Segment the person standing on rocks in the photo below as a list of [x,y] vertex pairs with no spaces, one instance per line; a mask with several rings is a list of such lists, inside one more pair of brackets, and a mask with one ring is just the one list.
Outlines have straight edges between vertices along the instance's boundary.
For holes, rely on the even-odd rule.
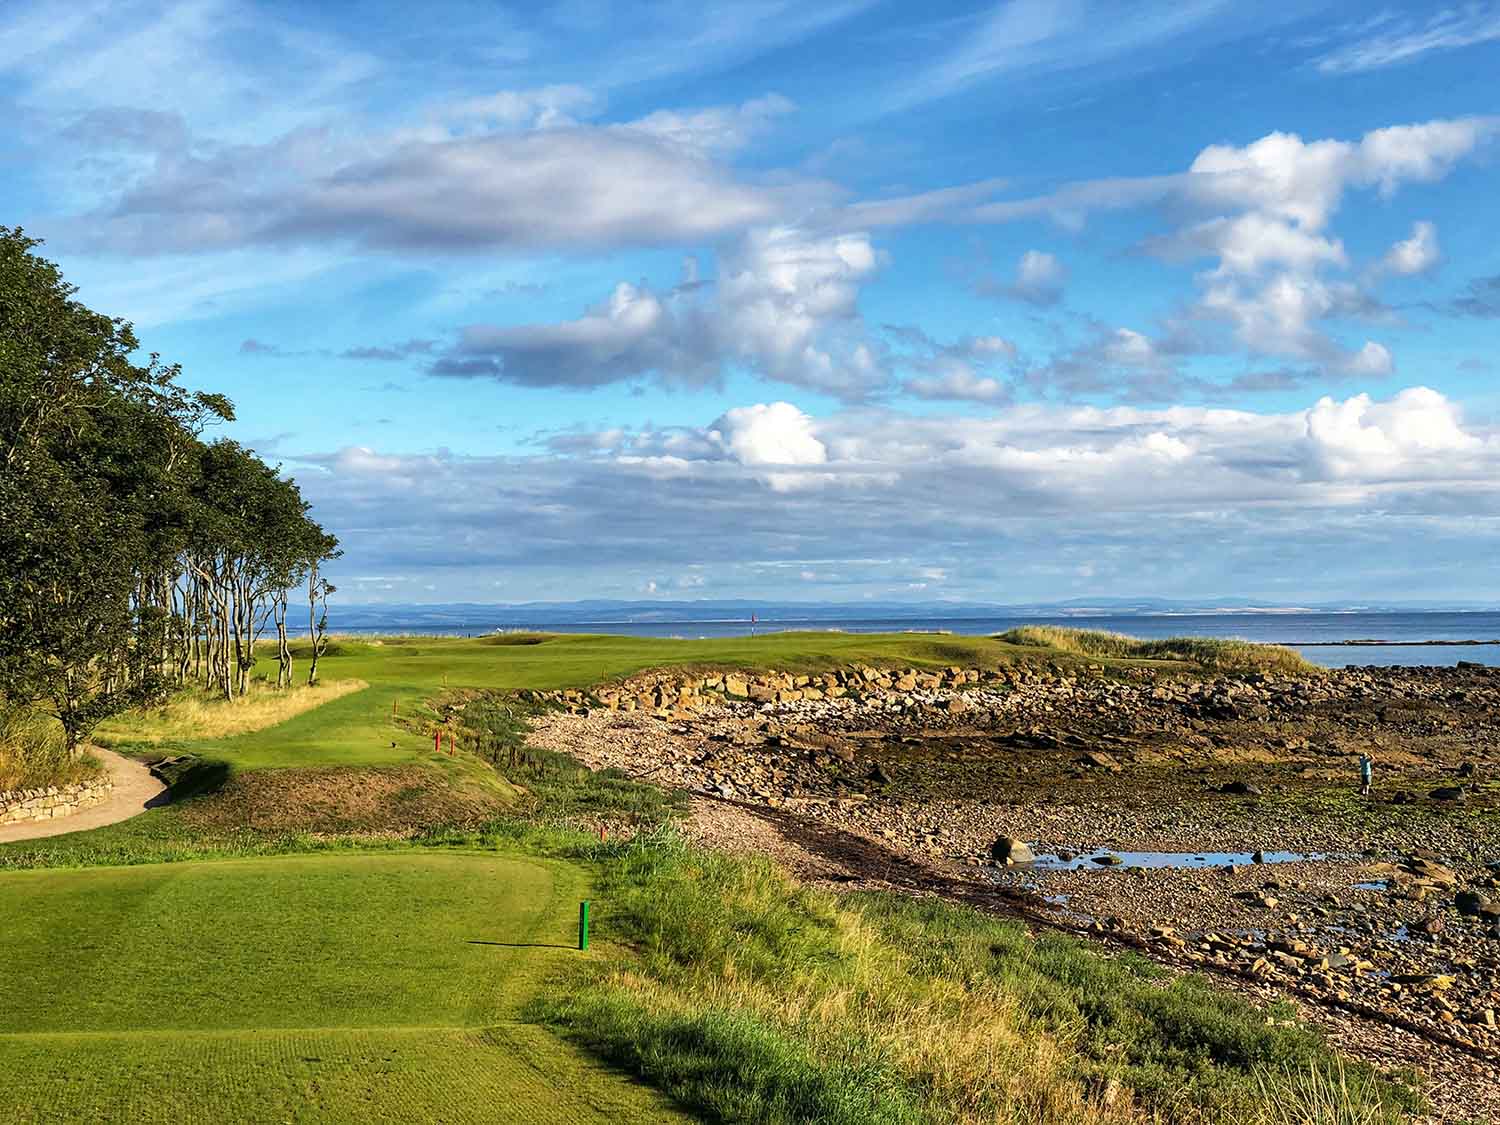
[[1361,754],[1359,758],[1360,782],[1360,796],[1368,797],[1370,793],[1372,784],[1373,760],[1368,754]]

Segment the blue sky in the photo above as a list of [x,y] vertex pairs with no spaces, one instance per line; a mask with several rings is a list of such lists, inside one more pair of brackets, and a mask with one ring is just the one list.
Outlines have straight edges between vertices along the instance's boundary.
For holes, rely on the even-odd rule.
[[1428,5],[1165,3],[788,3],[312,5],[199,3],[9,3],[0,16],[0,220],[40,237],[91,306],[133,320],[146,348],[182,363],[188,383],[230,393],[240,417],[227,431],[290,471],[348,550],[337,578],[351,601],[505,601],[634,596],[1015,601],[1112,595],[1249,596],[1278,601],[1492,597],[1500,531],[1500,238],[1500,4]]

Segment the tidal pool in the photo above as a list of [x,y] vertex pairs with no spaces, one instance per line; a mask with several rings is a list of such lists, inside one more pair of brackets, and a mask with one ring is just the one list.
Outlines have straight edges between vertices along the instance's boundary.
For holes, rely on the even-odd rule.
[[[1039,854],[1030,867],[1036,870],[1104,870],[1136,867],[1150,869],[1190,869],[1252,864],[1254,852],[1188,852],[1114,851],[1103,849],[1076,855],[1070,859],[1064,859],[1055,854]],[[1266,851],[1261,853],[1261,864],[1271,864],[1323,859],[1324,854],[1283,851]],[[1111,856],[1118,857],[1118,863],[1108,860]]]

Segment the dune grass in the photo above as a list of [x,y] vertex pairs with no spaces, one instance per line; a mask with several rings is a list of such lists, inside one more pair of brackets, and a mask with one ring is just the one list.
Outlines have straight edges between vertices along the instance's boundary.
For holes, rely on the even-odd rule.
[[[791,1122],[1016,1121],[1039,1125],[1144,1121],[1258,1122],[1310,1101],[1304,1094],[1340,1083],[1351,1121],[1398,1122],[1412,1094],[1340,1061],[1308,1026],[1266,1013],[1196,977],[1170,977],[1139,956],[1107,958],[1066,936],[1028,934],[1023,926],[938,900],[874,893],[841,898],[801,887],[769,862],[702,851],[662,833],[640,839],[602,869],[600,927],[633,943],[641,961],[596,970],[589,986],[533,1002],[531,1011],[612,1060],[639,1070],[688,1105],[716,1119]],[[1286,1075],[1313,1075],[1316,1081],[1287,1082]]]
[[1310,674],[1320,671],[1294,650],[1283,646],[1262,644],[1235,639],[1186,636],[1157,639],[1141,639],[1118,633],[1045,625],[1028,625],[1009,630],[997,639],[1008,644],[1090,658],[1168,661],[1195,664],[1209,671],[1247,672],[1252,671],[1292,674]]
[[102,768],[97,759],[85,753],[75,755],[69,753],[61,724],[54,718],[30,708],[5,706],[0,700],[0,793],[73,784],[98,774]]
[[188,739],[219,739],[265,729],[368,686],[365,682],[353,679],[321,680],[314,685],[299,684],[279,691],[263,679],[254,679],[247,694],[230,699],[195,688],[179,692],[160,705],[108,720],[95,731],[94,740],[107,747],[117,740],[133,744],[156,745]]

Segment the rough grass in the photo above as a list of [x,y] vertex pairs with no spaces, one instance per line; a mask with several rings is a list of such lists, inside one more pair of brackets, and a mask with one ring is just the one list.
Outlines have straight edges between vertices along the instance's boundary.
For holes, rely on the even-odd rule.
[[1299,1095],[1281,1076],[1303,1073],[1342,1083],[1351,1116],[1328,1120],[1397,1122],[1411,1095],[1360,1070],[1345,1070],[1312,1029],[1284,1018],[1278,1020],[1195,977],[1168,978],[1141,957],[1106,958],[1068,937],[1029,935],[1022,926],[950,904],[881,894],[840,898],[799,886],[769,863],[696,850],[668,834],[639,839],[602,868],[599,931],[626,937],[640,951],[640,963],[599,971],[586,987],[533,1004],[532,1012],[614,1061],[637,1069],[681,1101],[717,1119],[780,1122],[909,1121],[1084,1123],[1140,1121],[1262,1122]]
[[9,707],[0,704],[0,793],[73,784],[99,773],[102,767],[98,760],[86,754],[76,756],[69,754],[61,724],[52,717],[28,708]]
[[1283,646],[1262,644],[1233,639],[1184,636],[1160,639],[1141,639],[1118,633],[1045,625],[1030,625],[1012,629],[999,636],[999,640],[1012,645],[1047,649],[1072,655],[1101,659],[1120,659],[1188,662],[1215,671],[1253,671],[1298,674],[1308,674],[1320,671],[1294,650]]
[[272,727],[319,706],[368,686],[363,680],[349,679],[321,681],[311,687],[302,684],[279,690],[263,680],[252,680],[248,694],[228,699],[195,689],[179,693],[161,705],[112,719],[99,727],[94,739],[107,747],[119,741],[153,746],[185,739],[213,739],[230,737]]

